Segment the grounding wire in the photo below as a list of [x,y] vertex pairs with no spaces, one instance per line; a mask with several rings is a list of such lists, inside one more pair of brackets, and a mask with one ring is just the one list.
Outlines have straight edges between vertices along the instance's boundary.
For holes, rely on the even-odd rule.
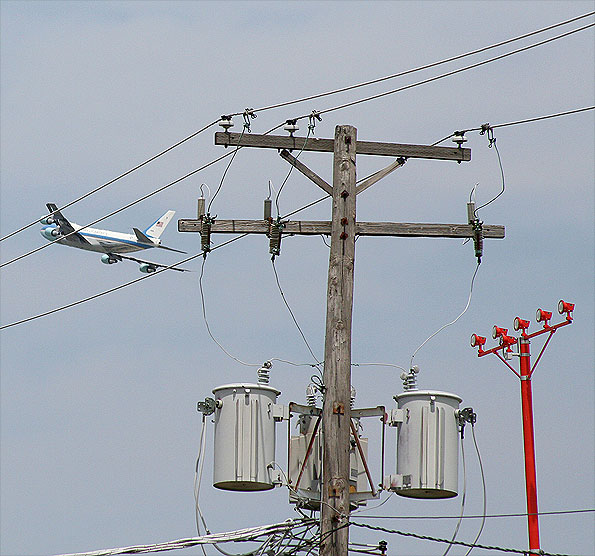
[[463,518],[466,499],[467,487],[467,481],[466,464],[464,446],[464,438],[462,437],[460,442],[462,461],[463,485],[463,491],[461,499],[461,503],[460,514],[452,537],[450,541],[449,545],[443,554],[443,556],[447,556],[447,555],[452,547],[455,540],[459,531]]
[[476,217],[479,210],[487,206],[499,198],[505,191],[505,179],[503,167],[500,153],[495,139],[490,140],[490,141],[490,146],[494,145],[493,146],[497,155],[498,162],[501,175],[501,181],[502,185],[499,193],[489,201],[481,205],[474,210],[474,214]]
[[[100,297],[152,277],[163,272],[195,259],[204,255],[201,251],[200,253],[193,255],[171,265],[165,266],[159,269],[154,272],[109,289],[99,293],[63,306],[5,325],[0,326],[0,330],[6,329],[18,325],[58,312]],[[212,248],[211,251],[229,244],[248,235],[246,232]]]
[[[205,458],[204,457],[204,453],[206,438],[206,413],[203,413],[200,439],[199,444],[199,450],[195,467],[194,486],[195,512],[196,526],[198,535],[201,536],[199,517],[203,524],[207,534],[209,533],[207,525],[199,505],[199,495]],[[205,546],[201,545],[202,553],[206,556]]]
[[[260,367],[262,364],[254,363],[247,363],[241,360],[234,356],[225,349],[217,340],[213,335],[210,329],[209,323],[206,314],[205,298],[204,294],[202,281],[203,279],[206,258],[203,258],[199,280],[199,287],[201,299],[202,311],[203,317],[207,331],[210,337],[221,350],[229,357],[239,363],[245,366],[256,367]],[[244,236],[248,235],[247,232]]]
[[[418,534],[410,532],[405,532],[397,530],[393,530],[383,527],[354,522],[350,522],[350,525],[353,526],[383,532],[390,534],[396,534],[402,536],[415,538],[421,540],[425,540],[442,543],[452,544],[460,546],[476,548],[493,551],[517,554],[525,556],[530,552],[526,549],[517,549],[505,547],[484,545],[480,544],[474,544],[461,541],[450,541],[447,539]],[[539,551],[540,556],[573,556],[569,554],[550,553],[543,551]]]
[[[511,51],[507,53],[460,68],[429,78],[374,95],[346,103],[317,112],[320,115],[343,109],[403,91],[469,70],[531,49],[571,35],[595,26],[595,22],[578,28],[573,30],[518,49]],[[297,118],[297,120],[307,118],[311,114],[306,114]]]
[[468,299],[465,307],[461,313],[452,321],[444,325],[428,337],[414,352],[411,357],[410,362],[410,367],[414,366],[413,365],[413,360],[416,355],[421,348],[430,340],[443,330],[449,326],[454,324],[465,314],[469,307],[471,300],[473,291],[474,283],[480,264],[481,263],[477,263],[471,281],[470,289]]
[[[61,207],[56,211],[51,212],[50,214],[54,214],[67,208],[96,193],[137,170],[198,135],[216,124],[218,120],[215,120],[207,125],[169,147],[109,181],[66,204]],[[5,240],[38,223],[40,219],[36,219],[36,220],[20,228],[1,238],[0,237],[0,242]]]
[[[278,191],[275,198],[275,203],[277,211],[277,216],[279,220],[280,218],[279,199],[282,191],[288,180],[294,168],[292,163],[289,170]],[[308,126],[308,132],[304,140],[302,147],[295,158],[298,159],[306,147],[307,143],[312,131],[312,126]]]
[[322,364],[315,355],[312,349],[291,308],[281,287],[278,275],[275,264],[275,258],[271,259],[273,271],[278,288],[282,298],[302,338],[312,357],[316,361],[317,367]]
[[[312,95],[289,101],[286,101],[252,110],[255,113],[260,112],[325,97],[374,84],[392,79],[454,61],[517,41],[582,19],[592,16],[595,12],[590,12],[522,35],[468,52],[415,68],[357,84],[336,89],[326,92]],[[234,116],[240,115],[244,112],[239,112],[231,115]]]
[[[483,531],[485,524],[486,520],[487,508],[487,493],[484,470],[482,460],[476,439],[474,426],[475,424],[471,421],[472,433],[472,437],[473,441],[476,451],[478,459],[480,470],[482,482],[483,492],[483,512],[482,521],[478,532],[473,542],[473,545],[477,543]],[[473,548],[471,546],[464,556],[469,556]]]
[[234,160],[236,155],[240,148],[240,144],[246,130],[246,125],[244,125],[238,141],[238,144],[234,150],[233,149],[232,155],[223,174],[218,187],[215,193],[209,202],[207,209],[207,214],[209,214],[211,206],[213,202],[219,193],[221,189],[226,176],[229,169]]
[[4,263],[0,264],[0,268],[4,267],[39,251],[51,245],[71,236],[127,209],[174,185],[211,166],[224,158],[233,154],[231,151],[214,159],[202,166],[171,182],[170,182],[147,194],[102,217],[95,220],[90,223],[64,235],[48,243],[42,245],[24,254],[14,258]]

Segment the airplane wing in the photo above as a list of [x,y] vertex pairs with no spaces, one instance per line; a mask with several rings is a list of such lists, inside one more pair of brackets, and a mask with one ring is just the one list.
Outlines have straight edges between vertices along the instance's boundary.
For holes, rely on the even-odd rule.
[[170,270],[174,270],[184,272],[191,272],[190,270],[181,268],[173,267],[170,268],[169,265],[165,265],[148,261],[143,260],[136,258],[120,254],[109,254],[119,260],[123,259],[130,260],[142,265],[148,265],[147,269],[148,268],[152,268],[154,270],[148,270],[148,273],[153,272],[158,268],[165,268]]
[[56,205],[52,203],[47,203],[46,205],[50,213],[53,213],[53,217],[56,221],[60,229],[61,235],[66,235],[71,234],[68,239],[71,239],[75,241],[78,241],[83,244],[90,244],[80,233],[76,232],[71,224],[62,214],[58,209]]

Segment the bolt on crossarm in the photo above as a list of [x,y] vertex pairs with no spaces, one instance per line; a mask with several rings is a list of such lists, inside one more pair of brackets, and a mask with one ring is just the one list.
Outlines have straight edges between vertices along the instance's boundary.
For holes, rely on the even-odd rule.
[[[571,324],[573,319],[572,314],[575,305],[561,300],[558,305],[558,312],[567,316],[564,321],[553,326],[548,323],[553,313],[537,309],[536,321],[543,323],[543,328],[531,334],[526,333],[531,322],[516,317],[514,321],[514,329],[520,333],[519,339],[508,335],[508,329],[493,326],[492,338],[499,340],[498,346],[488,350],[483,349],[487,338],[472,334],[471,339],[471,347],[478,347],[478,357],[494,354],[520,379],[521,392],[526,491],[529,546],[530,551],[536,553],[540,551],[535,452],[533,412],[531,378],[551,338],[558,328]],[[531,366],[530,339],[544,334],[549,334],[533,366]],[[520,361],[518,373],[508,361],[517,355]],[[518,352],[513,352],[511,347],[516,344],[519,346]]]

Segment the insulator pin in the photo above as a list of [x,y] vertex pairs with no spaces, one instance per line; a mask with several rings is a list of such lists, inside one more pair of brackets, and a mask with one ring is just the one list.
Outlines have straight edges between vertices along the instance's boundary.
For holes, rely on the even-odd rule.
[[258,383],[263,384],[269,384],[270,378],[270,370],[273,364],[269,361],[267,361],[257,370],[258,379]]
[[419,367],[416,365],[409,370],[409,372],[405,372],[401,373],[400,377],[403,382],[403,387],[405,391],[417,390],[417,376],[416,376],[419,372]]
[[306,391],[306,399],[309,406],[315,407],[316,405],[316,390],[315,386],[312,383],[307,386]]

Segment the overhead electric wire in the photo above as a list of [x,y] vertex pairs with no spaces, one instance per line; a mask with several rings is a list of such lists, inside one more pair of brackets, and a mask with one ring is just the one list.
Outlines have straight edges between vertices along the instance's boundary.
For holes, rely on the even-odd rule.
[[[525,518],[529,515],[550,516],[570,515],[586,513],[595,513],[595,509],[577,509],[573,510],[567,510],[549,511],[533,513],[506,513],[485,515],[483,514],[463,516],[463,519],[473,519],[512,518]],[[449,515],[451,516],[438,516],[426,515],[410,516],[394,515],[390,516],[382,515],[378,516],[368,515],[362,515],[358,518],[373,519],[416,520],[428,520],[459,519],[459,516]]]
[[[207,125],[148,159],[116,177],[68,203],[59,208],[58,211],[61,211],[69,207],[94,194],[146,165],[174,149],[208,129],[217,123],[218,119]],[[41,217],[20,228],[1,238],[0,237],[0,242],[13,236],[38,223],[42,217]],[[49,214],[53,214],[57,211],[54,211]]]
[[311,527],[313,520],[303,519],[299,520],[287,520],[281,523],[252,527],[230,532],[208,534],[203,536],[186,538],[149,545],[139,545],[101,550],[82,553],[64,554],[60,556],[113,556],[121,554],[129,554],[148,553],[188,548],[203,544],[218,544],[228,542],[240,542],[249,541],[258,542],[257,539],[283,533],[288,530],[295,530],[304,527]]
[[[256,109],[251,112],[256,113],[287,106],[325,97],[374,84],[393,79],[464,58],[526,38],[592,16],[595,12],[590,12],[585,14],[515,37],[487,46],[471,51],[418,67],[375,79],[325,92],[312,95],[289,101],[285,101]],[[235,116],[241,115],[242,111],[230,115]]]
[[[595,105],[566,111],[543,116],[529,118],[500,124],[490,125],[489,127],[493,129],[498,128],[518,125],[554,118],[578,113],[595,109]],[[479,131],[482,131],[483,126],[462,130],[463,133]],[[452,136],[452,134],[441,141],[440,142]]]
[[[223,159],[229,156],[233,156],[236,150],[225,153],[200,167],[173,181],[153,191],[98,219],[69,233],[59,237],[52,241],[4,263],[0,264],[0,268],[6,266],[35,253],[49,246],[75,234],[80,231],[88,228],[112,216],[121,212],[182,181],[211,166]],[[271,133],[283,125],[283,122],[265,132],[263,136]]]
[[48,243],[42,245],[24,254],[14,258],[4,263],[0,264],[0,268],[4,267],[44,249],[51,245],[71,236],[123,211],[180,182],[211,166],[224,158],[233,154],[231,151],[214,159],[202,166],[171,182],[170,182],[147,194],[102,217],[97,219],[86,225],[80,228],[62,236]]
[[[471,420],[472,433],[472,437],[478,458],[478,460],[482,482],[483,498],[483,516],[481,524],[477,534],[474,540],[473,539],[473,544],[477,543],[483,531],[485,524],[486,520],[487,508],[487,493],[484,470],[481,456],[476,439],[474,426],[476,425]],[[464,556],[469,556],[473,548],[471,546]]]
[[[592,16],[595,12],[590,12],[510,39],[509,39],[468,52],[435,62],[379,78],[353,85],[325,92],[275,104],[251,110],[251,114],[320,98],[359,88],[403,76],[454,61],[514,42]],[[69,207],[105,188],[181,145],[216,124],[218,120],[214,121],[148,159],[100,186],[75,199],[59,208],[60,211]],[[39,218],[20,228],[1,238],[0,242],[13,236],[38,223]],[[586,28],[586,26],[535,45],[531,45],[525,49],[534,47]],[[326,110],[317,114],[325,113],[345,107],[352,103]],[[239,116],[247,111],[233,113],[229,116]],[[501,56],[507,56],[523,50],[523,48]],[[375,96],[355,102],[357,103],[379,97]],[[478,63],[480,65],[500,58],[500,57]],[[380,95],[391,94],[398,91],[393,90]],[[463,71],[477,65],[455,71]],[[430,80],[443,77],[439,76]],[[423,81],[418,84],[429,82]],[[416,85],[409,85],[408,88]]]
[[[519,554],[525,556],[530,552],[526,549],[517,549],[492,545],[473,544],[462,541],[451,541],[447,539],[396,530],[392,530],[384,527],[368,525],[351,521],[349,525],[353,526],[383,532],[390,534],[396,534],[402,536],[415,538],[420,540],[424,540],[467,547],[476,548],[493,551],[508,553]],[[540,556],[573,556],[569,554],[552,553],[543,551],[539,551]]]
[[[99,293],[77,301],[37,315],[30,317],[5,325],[0,326],[0,330],[6,329],[18,325],[58,312],[86,302],[100,297],[124,288],[156,275],[202,256],[205,253],[201,252],[168,266],[159,269],[154,272],[109,289]],[[212,248],[211,251],[220,248],[248,235],[247,233],[235,237]]]
[[[201,267],[201,271],[199,281],[199,287],[201,299],[202,311],[203,317],[208,334],[213,341],[228,357],[245,366],[254,367],[259,367],[262,365],[257,363],[246,363],[233,355],[223,347],[221,343],[215,338],[211,331],[209,323],[206,314],[205,298],[202,281],[203,279],[206,258],[204,258]],[[248,233],[244,233],[242,237],[249,235]]]
[[274,273],[277,285],[282,298],[302,338],[312,357],[316,362],[317,366],[321,365],[321,363],[315,355],[310,345],[307,340],[305,335],[298,322],[289,304],[281,287],[277,271],[275,265],[274,259],[272,259],[272,266]]
[[[571,35],[595,26],[595,22],[545,40],[512,51],[501,55],[450,71],[445,73],[394,89],[349,102],[317,112],[318,116],[324,114],[339,110],[390,95],[457,74],[520,53]],[[307,118],[311,114],[306,114],[297,118],[297,120]]]
[[477,264],[471,280],[471,284],[468,299],[465,307],[461,313],[452,321],[444,325],[428,337],[414,352],[411,357],[410,363],[410,367],[414,366],[413,365],[413,360],[416,355],[423,346],[430,340],[443,330],[448,327],[454,324],[465,314],[469,307],[471,300],[473,292],[474,282],[480,265],[479,261]]
[[466,499],[467,485],[467,481],[466,464],[464,446],[463,438],[461,438],[460,446],[461,448],[462,461],[463,481],[463,490],[461,499],[460,512],[459,518],[456,525],[452,538],[451,538],[448,546],[442,556],[447,556],[447,555],[451,549],[459,531],[463,518]]

